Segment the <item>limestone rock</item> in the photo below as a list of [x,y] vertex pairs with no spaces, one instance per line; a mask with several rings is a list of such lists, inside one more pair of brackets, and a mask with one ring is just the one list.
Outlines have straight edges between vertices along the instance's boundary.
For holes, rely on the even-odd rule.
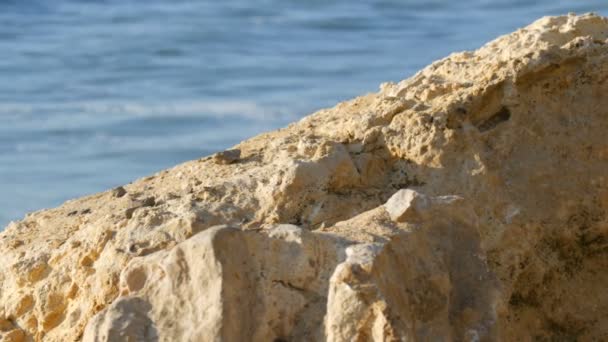
[[408,80],[381,85],[381,90],[318,112],[280,130],[252,138],[220,156],[188,162],[110,191],[67,202],[58,208],[34,212],[0,233],[0,341],[252,340],[257,341],[390,341],[463,340],[467,341],[566,340],[597,341],[608,339],[608,256],[608,96],[608,19],[594,15],[547,17],[471,52],[456,53],[427,67]]
[[[388,243],[355,245],[348,248],[346,261],[338,266],[330,281],[326,328],[327,339],[331,341],[454,340],[497,340],[496,311],[500,283],[489,269],[480,245],[480,238],[474,212],[467,210],[466,202],[458,200],[460,206],[454,207],[454,201],[447,201],[443,198],[429,198],[420,194],[413,196],[425,198],[425,210],[427,214],[417,227],[393,236]],[[402,192],[388,200],[396,206],[410,204],[413,192],[407,193]],[[461,215],[466,211],[470,215]]]
[[340,240],[321,234],[314,234],[294,226],[280,225],[263,234],[221,226],[209,229],[177,245],[169,251],[163,251],[132,260],[121,274],[120,289],[121,297],[100,313],[90,322],[84,335],[85,341],[154,340],[204,341],[209,340],[242,341],[266,341],[294,339],[303,340],[319,340],[325,309],[325,298],[330,275],[342,256]]
[[385,207],[390,216],[393,221],[399,222],[420,220],[423,213],[428,205],[428,198],[411,189],[402,189],[395,193],[386,203]]

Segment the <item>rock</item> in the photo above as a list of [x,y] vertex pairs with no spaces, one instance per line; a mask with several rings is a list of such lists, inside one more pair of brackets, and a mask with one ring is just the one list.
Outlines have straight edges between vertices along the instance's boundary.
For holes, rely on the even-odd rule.
[[123,188],[125,187],[120,186],[112,190],[112,195],[117,198],[120,198],[127,194],[127,191]]
[[318,112],[276,132],[259,135],[211,158],[198,159],[128,184],[128,193],[109,191],[68,202],[57,208],[33,213],[0,233],[0,340],[51,341],[196,340],[307,341],[461,340],[465,341],[568,340],[604,340],[608,335],[607,254],[608,246],[608,141],[608,96],[608,19],[593,15],[544,17],[527,27],[489,43],[474,52],[457,53],[436,62],[404,81],[381,85],[381,90]]
[[147,197],[143,200],[135,201],[130,207],[126,209],[125,214],[125,215],[127,219],[131,219],[133,216],[133,214],[137,209],[145,207],[150,207],[155,205],[156,203],[155,197],[151,196],[152,197]]
[[219,152],[213,155],[213,159],[215,163],[220,164],[230,164],[234,163],[240,159],[241,151],[240,149],[230,149],[232,150],[228,150],[220,152]]
[[421,214],[425,211],[428,204],[428,198],[413,190],[407,189],[401,189],[389,199],[385,205],[385,207],[392,220],[398,222],[404,222],[410,220],[417,220],[421,219]]
[[[426,216],[420,222],[421,226],[413,231],[404,231],[394,236],[386,244],[366,244],[350,246],[346,251],[347,257],[344,263],[339,264],[331,278],[327,306],[326,335],[328,341],[392,340],[476,340],[468,335],[474,335],[479,340],[497,340],[496,311],[497,299],[495,295],[499,290],[500,282],[488,268],[480,243],[480,238],[475,219],[457,214],[452,202],[444,199],[453,197],[431,198],[413,191],[402,190],[390,199],[392,206],[400,206],[396,202],[402,200],[411,204],[423,197]],[[466,211],[464,201],[460,201],[460,210]]]
[[[193,341],[216,339],[231,341],[273,341],[279,339],[319,340],[324,312],[324,301],[320,300],[326,294],[329,276],[341,257],[339,240],[320,234],[314,234],[294,226],[284,225],[273,228],[266,235],[223,226],[211,228],[179,244],[172,249],[132,260],[122,272],[119,288],[122,297],[97,315],[88,325],[84,335],[84,341],[172,340]],[[179,321],[165,322],[167,316],[179,317]]]
[[474,220],[475,213],[463,209],[458,205],[463,203],[463,198],[457,195],[453,195],[430,197],[410,189],[401,189],[388,199],[384,207],[393,221],[398,222],[416,222],[427,221],[433,219],[434,211],[433,209],[439,206],[446,208],[452,208],[456,211],[460,211],[460,214],[452,213],[452,216],[468,217],[468,219]]

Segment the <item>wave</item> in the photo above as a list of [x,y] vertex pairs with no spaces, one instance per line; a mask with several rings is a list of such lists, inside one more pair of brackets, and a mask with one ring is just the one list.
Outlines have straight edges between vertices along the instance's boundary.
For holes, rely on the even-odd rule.
[[200,101],[180,101],[160,103],[137,101],[110,102],[98,101],[74,102],[62,104],[55,103],[23,104],[18,103],[0,104],[0,114],[3,120],[10,120],[17,121],[30,116],[36,116],[36,120],[41,120],[40,115],[47,115],[49,119],[56,119],[64,115],[74,118],[74,116],[102,115],[117,116],[123,118],[132,116],[141,117],[207,117],[222,118],[226,117],[243,118],[259,121],[274,121],[284,119],[292,119],[296,117],[293,111],[286,108],[261,104],[251,101],[236,100],[218,101]]
[[187,121],[202,123],[210,120],[219,122],[242,121],[271,128],[275,128],[297,119],[297,112],[276,106],[265,105],[250,101],[231,100],[229,101],[179,101],[164,103],[158,103],[138,101],[112,102],[84,102],[59,104],[53,103],[31,104],[0,104],[0,119],[4,123],[0,128],[0,133],[4,132],[8,135],[24,133],[37,133],[44,134],[62,131],[75,131],[94,130],[104,127],[119,126],[123,123],[145,120],[161,125],[165,122],[170,126],[172,122]]
[[60,153],[66,156],[91,158],[104,153],[133,153],[144,150],[165,151],[175,151],[188,149],[194,146],[214,150],[229,146],[243,139],[267,130],[278,128],[297,118],[294,112],[249,101],[178,101],[167,103],[159,103],[127,101],[123,102],[86,102],[59,104],[52,103],[34,104],[0,104],[0,118],[4,124],[0,128],[0,140],[2,144],[0,151],[0,158],[13,159],[27,154],[31,158]]

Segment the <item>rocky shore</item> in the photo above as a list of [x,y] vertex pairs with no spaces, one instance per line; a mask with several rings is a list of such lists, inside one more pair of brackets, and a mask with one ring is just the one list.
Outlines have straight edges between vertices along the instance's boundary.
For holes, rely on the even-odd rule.
[[223,153],[186,163],[106,192],[70,201],[58,208],[33,213],[0,233],[0,341],[576,341],[608,340],[608,95],[608,19],[593,15],[542,18],[527,27],[493,41],[476,51],[456,53],[427,67],[405,81],[383,84],[379,93],[365,95],[311,115],[283,129],[252,138]]

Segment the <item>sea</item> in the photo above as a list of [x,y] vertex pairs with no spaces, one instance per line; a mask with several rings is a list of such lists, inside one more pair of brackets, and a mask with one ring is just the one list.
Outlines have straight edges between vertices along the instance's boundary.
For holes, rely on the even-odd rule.
[[28,212],[56,206],[69,199],[105,190],[189,160],[201,157],[229,147],[253,135],[281,127],[310,113],[364,93],[377,91],[379,83],[407,78],[426,65],[453,52],[476,49],[488,41],[526,25],[542,16],[565,14],[569,12],[608,14],[608,2],[604,0],[568,1],[544,0],[401,0],[230,0],[224,1],[196,0],[0,0],[0,230],[11,221],[22,219]]

